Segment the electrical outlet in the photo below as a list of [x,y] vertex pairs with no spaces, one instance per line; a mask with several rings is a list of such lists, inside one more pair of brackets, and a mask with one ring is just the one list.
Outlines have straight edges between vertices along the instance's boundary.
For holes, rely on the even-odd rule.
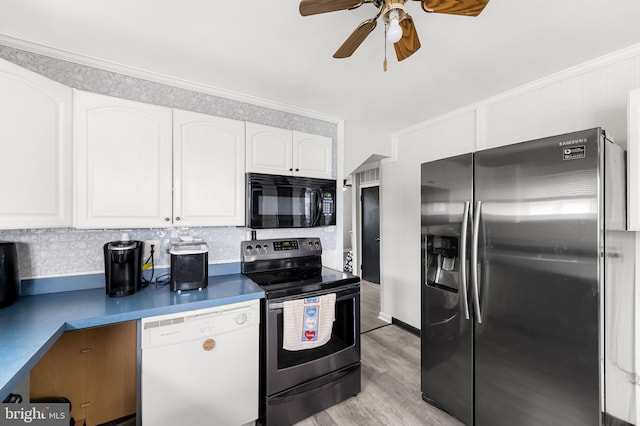
[[151,247],[153,244],[154,248],[154,253],[158,254],[160,249],[160,241],[158,240],[147,240],[149,241],[144,241],[143,250],[143,262],[147,261],[147,260],[151,254]]

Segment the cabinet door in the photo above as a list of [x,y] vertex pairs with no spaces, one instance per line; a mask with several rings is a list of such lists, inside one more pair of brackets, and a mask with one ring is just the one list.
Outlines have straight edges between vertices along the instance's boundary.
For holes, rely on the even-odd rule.
[[330,179],[332,170],[332,138],[295,131],[293,133],[293,167],[295,175],[318,178]]
[[83,418],[89,426],[101,424],[136,412],[137,366],[137,321],[131,321],[113,325],[65,332],[44,355],[32,369],[30,375],[30,399],[58,396],[67,397],[71,402],[72,409],[70,414],[78,424],[83,424]]
[[34,228],[71,226],[72,221],[71,160],[71,89],[9,62],[0,60],[0,181],[2,185],[0,209],[0,228]]
[[173,156],[174,224],[184,226],[244,226],[244,209],[245,127],[244,122],[181,110],[173,110]]
[[246,127],[247,153],[246,151],[246,166],[247,172],[251,172],[286,175],[290,175],[293,171],[292,160],[292,146],[293,140],[292,131],[253,123],[247,122]]
[[171,109],[87,92],[74,91],[74,110],[75,210],[75,225],[80,228],[120,228],[165,226],[171,222]]
[[86,418],[87,405],[86,378],[87,330],[76,330],[63,333],[60,337],[32,369],[30,373],[29,386],[30,400],[55,396],[67,397],[71,402],[71,410],[70,414],[76,421]]
[[93,328],[86,330],[88,351],[86,362],[86,388],[87,400],[90,404],[86,412],[87,425],[98,425],[135,413],[137,400],[136,396],[137,384],[137,321],[129,321],[119,324]]

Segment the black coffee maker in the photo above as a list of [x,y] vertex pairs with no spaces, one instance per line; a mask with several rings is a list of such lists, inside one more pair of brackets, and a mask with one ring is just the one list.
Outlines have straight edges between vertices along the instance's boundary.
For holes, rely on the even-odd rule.
[[12,305],[18,297],[20,288],[19,267],[17,247],[16,243],[10,242],[0,242],[0,308]]
[[137,241],[129,240],[127,235],[123,235],[122,240],[109,242],[104,245],[106,293],[111,297],[120,297],[130,295],[141,289],[141,279],[142,255],[143,241]]

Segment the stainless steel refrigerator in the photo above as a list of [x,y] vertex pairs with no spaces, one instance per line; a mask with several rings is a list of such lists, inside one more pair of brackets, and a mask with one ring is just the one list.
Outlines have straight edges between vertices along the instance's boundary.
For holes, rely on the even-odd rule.
[[422,252],[421,383],[423,399],[453,415],[466,424],[479,426],[574,425],[597,425],[602,423],[603,401],[603,285],[608,256],[621,255],[614,238],[607,240],[610,231],[625,229],[625,152],[607,139],[602,130],[597,128],[487,150],[423,164],[421,178],[421,212]]

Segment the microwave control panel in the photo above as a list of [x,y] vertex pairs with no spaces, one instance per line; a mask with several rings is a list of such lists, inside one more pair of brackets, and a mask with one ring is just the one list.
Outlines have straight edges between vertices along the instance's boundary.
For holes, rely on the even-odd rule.
[[328,216],[330,216],[334,214],[334,201],[333,194],[330,192],[326,192],[324,193],[323,194],[322,205],[322,209],[323,215]]

